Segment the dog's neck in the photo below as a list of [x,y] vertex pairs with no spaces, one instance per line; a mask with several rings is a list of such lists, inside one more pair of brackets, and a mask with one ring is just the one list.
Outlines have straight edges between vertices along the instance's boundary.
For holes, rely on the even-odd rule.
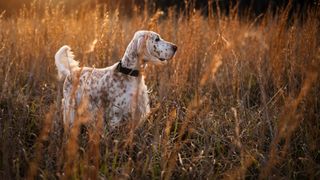
[[131,56],[131,58],[125,54],[121,60],[119,61],[121,62],[120,65],[122,68],[128,69],[126,71],[130,70],[133,71],[138,71],[139,76],[140,75],[144,73],[143,72],[146,66],[146,62],[141,59],[140,60],[138,56]]
[[122,56],[121,62],[122,66],[129,69],[143,71],[144,67],[145,69],[146,61],[144,60],[145,55],[144,48],[146,48],[145,42],[141,44],[141,35],[137,34],[136,33],[134,37],[127,47],[123,57]]
[[122,66],[126,68],[134,70],[143,71],[146,66],[146,61],[141,58],[137,52],[129,51],[128,53],[128,48],[121,60]]
[[130,56],[125,54],[121,60],[122,66],[129,69],[136,70],[140,70],[140,66],[139,68],[140,64],[138,58],[138,57],[133,58],[133,56]]

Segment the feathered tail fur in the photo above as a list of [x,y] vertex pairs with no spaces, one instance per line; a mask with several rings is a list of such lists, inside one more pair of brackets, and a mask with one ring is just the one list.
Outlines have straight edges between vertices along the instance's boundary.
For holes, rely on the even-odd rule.
[[60,80],[64,80],[66,76],[68,76],[73,71],[79,68],[79,62],[75,60],[74,61],[74,57],[73,52],[72,52],[70,47],[66,45],[64,45],[59,49],[55,55],[55,63],[57,67],[58,71],[58,77]]

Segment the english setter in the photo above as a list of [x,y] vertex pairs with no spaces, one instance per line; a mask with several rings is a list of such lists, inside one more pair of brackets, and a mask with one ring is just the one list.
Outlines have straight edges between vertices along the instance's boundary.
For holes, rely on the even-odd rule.
[[55,55],[55,61],[58,71],[59,79],[64,79],[62,107],[63,109],[63,118],[65,125],[69,125],[73,124],[77,112],[76,108],[80,103],[84,97],[87,97],[87,106],[89,111],[93,114],[97,113],[99,108],[102,108],[105,113],[106,119],[108,119],[111,126],[117,126],[121,120],[133,119],[133,114],[137,112],[137,118],[144,119],[150,111],[149,100],[146,86],[144,81],[144,77],[142,72],[145,67],[146,63],[150,62],[155,64],[164,63],[175,55],[177,46],[162,39],[157,33],[150,31],[137,31],[128,46],[121,60],[110,67],[102,68],[79,67],[79,62],[74,60],[74,56],[69,46],[62,46]]

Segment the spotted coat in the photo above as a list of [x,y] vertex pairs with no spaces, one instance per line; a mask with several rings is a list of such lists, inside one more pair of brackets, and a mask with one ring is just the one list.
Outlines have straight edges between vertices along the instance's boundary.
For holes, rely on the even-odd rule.
[[[80,68],[77,61],[73,60],[73,54],[68,46],[64,46],[59,49],[55,56],[55,62],[61,79],[64,79],[63,96],[62,105],[64,117],[64,123],[69,125],[73,123],[76,118],[77,108],[86,98],[87,102],[87,109],[90,113],[91,119],[95,119],[99,110],[103,109],[105,119],[112,127],[118,125],[120,121],[124,121],[134,118],[145,119],[150,111],[148,94],[144,79],[143,73],[140,73],[138,77],[128,75],[118,71],[117,68],[119,62],[107,68],[92,68],[88,67]],[[175,45],[160,38],[157,33],[150,31],[137,31],[128,46],[120,63],[125,67],[129,69],[143,71],[147,62],[156,63],[164,63],[173,57],[177,49]]]

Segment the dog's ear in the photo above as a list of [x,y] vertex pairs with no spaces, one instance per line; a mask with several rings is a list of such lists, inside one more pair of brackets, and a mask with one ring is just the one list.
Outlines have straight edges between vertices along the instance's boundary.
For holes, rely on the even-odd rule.
[[145,52],[144,52],[146,48],[146,43],[149,36],[149,34],[144,32],[137,32],[132,40],[128,46],[126,52],[130,58],[134,58],[133,59],[141,55],[142,57]]
[[139,55],[145,52],[143,52],[146,48],[146,44],[148,36],[145,34],[143,35],[142,36],[138,38],[137,43],[137,51]]

